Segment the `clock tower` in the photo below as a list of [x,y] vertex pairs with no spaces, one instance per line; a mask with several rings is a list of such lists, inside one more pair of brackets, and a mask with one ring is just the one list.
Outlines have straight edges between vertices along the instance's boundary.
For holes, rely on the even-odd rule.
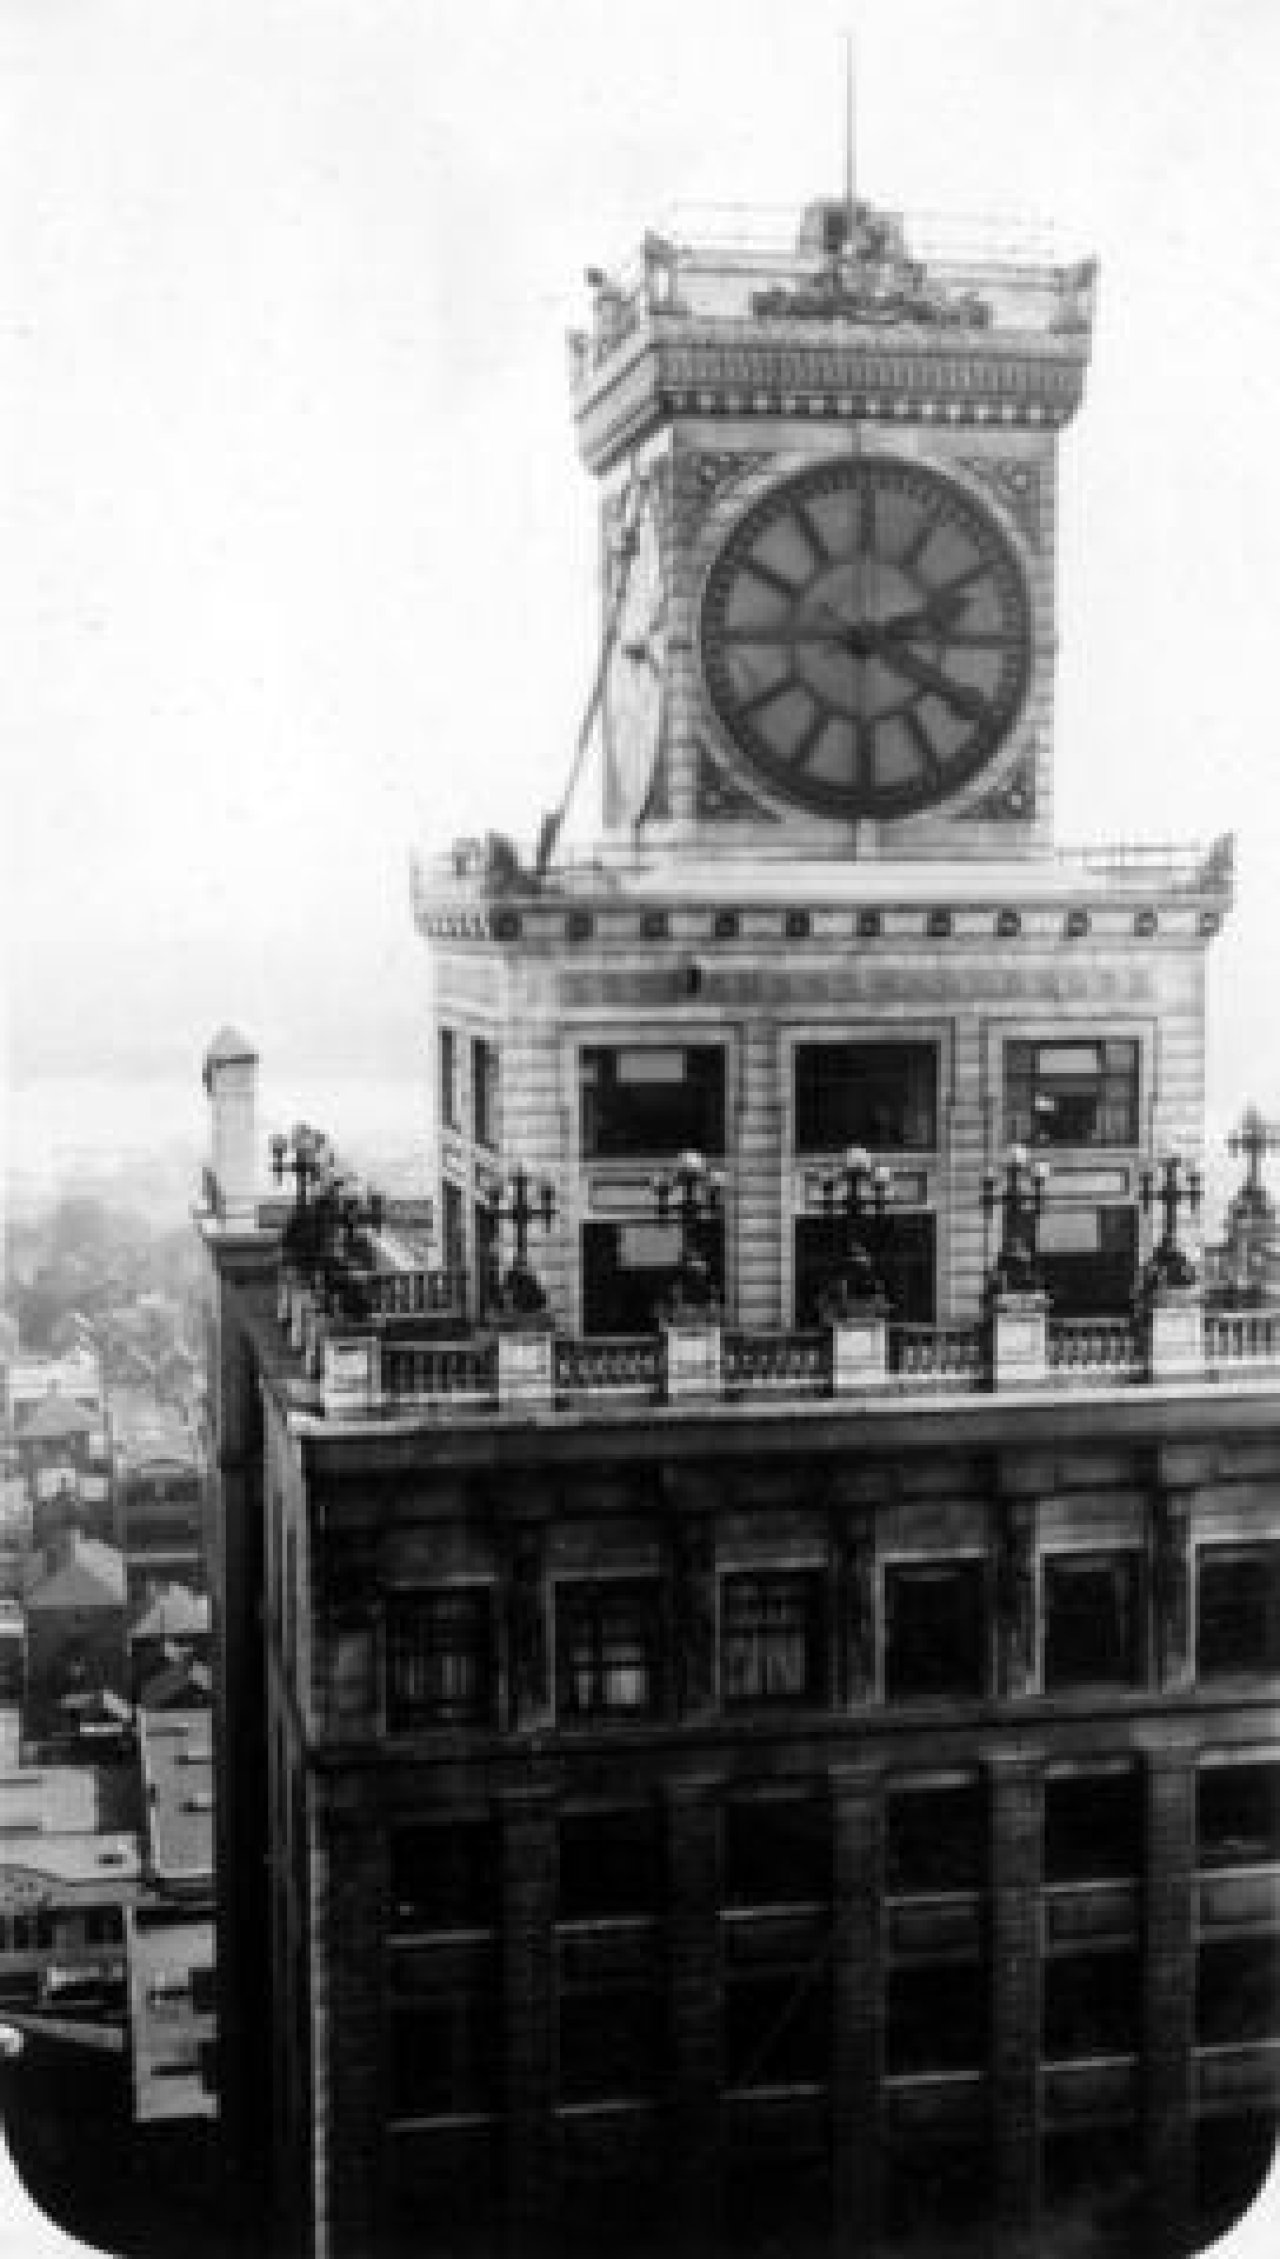
[[919,242],[900,219],[866,205],[818,202],[806,210],[790,242],[647,239],[635,272],[615,280],[593,270],[593,327],[571,340],[577,433],[584,461],[601,482],[602,708],[597,800],[603,842],[677,854],[967,859],[1043,852],[1050,838],[1056,609],[1054,551],[1057,436],[1080,402],[1092,330],[1093,264],[1065,265],[998,239]]
[[850,1151],[872,1155],[887,1201],[876,1235],[879,1273],[898,1326],[969,1324],[981,1306],[993,1253],[984,1188],[1012,1150],[1035,1149],[1040,1269],[1061,1318],[1122,1317],[1153,1243],[1141,1189],[1160,1153],[1198,1158],[1203,1134],[1204,954],[1231,901],[1230,848],[1062,850],[1052,840],[1058,438],[1080,404],[1091,343],[1094,267],[1057,261],[1024,233],[918,225],[850,199],[810,205],[781,237],[694,227],[648,239],[627,273],[591,272],[592,326],[572,340],[573,405],[581,456],[598,484],[601,646],[569,795],[545,826],[532,870],[501,842],[474,843],[416,876],[415,911],[436,971],[445,1247],[477,1282],[489,1275],[492,1206],[515,1162],[555,1190],[541,1273],[557,1323],[598,1336],[644,1335],[671,1288],[678,1231],[654,1206],[661,1173],[694,1152],[724,1180],[705,1255],[728,1322],[750,1330],[813,1325],[837,1244],[824,1190]]

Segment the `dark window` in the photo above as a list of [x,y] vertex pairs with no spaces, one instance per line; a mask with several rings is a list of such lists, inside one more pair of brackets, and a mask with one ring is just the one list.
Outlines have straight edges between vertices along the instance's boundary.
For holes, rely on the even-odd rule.
[[449,1028],[439,1030],[439,1098],[441,1123],[444,1127],[455,1130],[460,1127],[458,1099],[458,1053],[456,1032]]
[[832,2022],[829,1955],[824,1948],[809,1959],[790,1967],[731,1972],[726,1983],[724,2001],[725,2082],[730,2088],[747,2089],[768,2085],[825,2084],[829,2078]]
[[801,1043],[795,1053],[795,1143],[797,1152],[830,1152],[852,1143],[878,1151],[931,1151],[937,1145],[937,1051],[931,1043]]
[[988,2049],[987,1975],[983,1964],[975,1961],[931,1961],[890,1968],[887,1983],[885,2044],[887,2069],[890,2075],[913,2075],[984,2068]]
[[500,1283],[500,1252],[499,1229],[492,1204],[485,1198],[474,1203],[475,1273],[479,1313],[482,1317],[497,1296]]
[[390,2075],[393,2116],[449,2116],[491,2112],[498,2107],[500,2090],[499,2047],[501,2024],[496,1986],[480,1983],[461,1988],[438,2000],[394,2007],[391,2019]]
[[191,2002],[193,2013],[203,2016],[213,2014],[216,2008],[216,1994],[215,1973],[211,1965],[193,1966],[191,1973]]
[[1136,1685],[1142,1677],[1142,1645],[1140,1560],[1135,1552],[1064,1554],[1046,1558],[1044,1565],[1044,1676],[1046,1691],[1093,1685]]
[[[861,1232],[894,1318],[905,1323],[932,1324],[936,1313],[936,1222],[932,1213],[891,1212],[882,1219],[870,1222]],[[798,1328],[818,1324],[822,1289],[840,1269],[847,1249],[847,1230],[843,1219],[817,1214],[795,1219],[795,1315]]]
[[1197,1558],[1197,1675],[1203,1677],[1280,1673],[1280,1544],[1270,1543],[1251,1546],[1207,1546],[1199,1549]]
[[465,1270],[465,1203],[462,1188],[446,1178],[442,1185],[442,1253],[445,1270],[454,1276]]
[[[681,1233],[679,1224],[655,1219],[620,1223],[592,1221],[582,1227],[582,1260],[584,1332],[592,1336],[653,1334],[657,1331],[659,1310],[671,1294],[680,1263]],[[711,1217],[698,1224],[694,1248],[706,1263],[717,1299],[724,1301],[724,1219]]]
[[656,1579],[561,1580],[555,1587],[557,1706],[562,1719],[642,1718],[654,1713],[658,1698],[659,1587]]
[[1201,1770],[1198,1780],[1198,1827],[1199,1865],[1205,1869],[1280,1862],[1280,1762],[1247,1762],[1216,1765]]
[[390,1840],[390,1920],[393,1931],[438,1931],[491,1929],[496,1923],[500,1891],[498,1835],[495,1826],[487,1820],[459,1820],[412,1825],[394,1830]]
[[1141,1780],[1132,1768],[1122,1772],[1051,1776],[1045,1782],[1044,1839],[1044,1877],[1050,1883],[1137,1876],[1141,1869],[1143,1832]]
[[85,1917],[85,1942],[92,1945],[119,1943],[123,1938],[123,1916],[118,1907],[104,1907],[89,1910]]
[[1005,1132],[1007,1140],[1033,1146],[1134,1146],[1138,1141],[1139,1045],[1135,1039],[1012,1042],[1005,1045]]
[[657,2093],[663,2073],[663,2019],[661,1998],[655,1987],[642,1983],[600,1982],[588,1988],[562,1992],[560,2002],[559,2059],[561,2100],[568,2103],[647,2097]]
[[1140,1956],[1130,1948],[1117,1950],[1080,1952],[1052,1957],[1045,1962],[1043,1974],[1043,2052],[1046,2060],[1053,2061],[1133,2053],[1139,2046],[1141,2011]]
[[498,1140],[499,1056],[495,1047],[483,1039],[475,1038],[472,1045],[473,1103],[473,1135],[475,1143],[490,1148],[496,1147]]
[[487,1587],[457,1587],[393,1597],[388,1604],[387,1633],[388,1665],[387,1714],[392,1728],[488,1722],[492,1708],[493,1669],[491,1596]]
[[1198,2043],[1205,2045],[1229,2045],[1280,2039],[1280,1936],[1272,1934],[1255,1937],[1236,1937],[1203,1943],[1198,1951],[1196,2029]]
[[725,1704],[814,1701],[822,1696],[822,1578],[816,1571],[726,1575],[722,1582],[720,1654],[721,1694]]
[[923,2255],[946,2252],[956,2259],[969,2252],[975,2259],[988,2248],[992,2182],[990,2148],[981,2138],[913,2133],[909,2139],[894,2141],[886,2157],[884,2202],[887,2236],[902,2240],[903,2249]]
[[725,1052],[720,1045],[680,1047],[584,1047],[580,1058],[581,1138],[583,1157],[674,1156],[689,1147],[711,1156],[725,1151]]
[[890,1894],[903,1896],[978,1890],[985,1886],[987,1866],[987,1816],[985,1791],[980,1781],[894,1789],[888,1797],[886,1809],[886,1886]]
[[885,1690],[888,1700],[982,1696],[987,1686],[987,1643],[984,1566],[980,1561],[901,1563],[885,1570]]
[[828,1809],[824,1798],[788,1796],[729,1801],[724,1812],[724,1903],[732,1907],[827,1903],[831,1888],[831,1841]]
[[585,1815],[566,1815],[560,1822],[559,1871],[559,1914],[562,1921],[649,1917],[657,1912],[662,1896],[661,1849],[656,1814],[647,1808]]

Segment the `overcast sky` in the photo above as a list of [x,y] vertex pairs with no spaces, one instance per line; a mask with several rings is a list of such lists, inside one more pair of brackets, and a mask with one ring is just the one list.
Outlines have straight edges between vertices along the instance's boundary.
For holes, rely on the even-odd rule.
[[[596,642],[593,499],[573,448],[563,338],[584,310],[583,266],[619,257],[675,201],[795,204],[840,187],[843,0],[647,0],[643,7],[474,0],[0,0],[0,424],[3,428],[3,729],[14,1087],[69,1069],[190,1075],[215,1024],[234,1018],[291,1074],[419,1072],[422,973],[407,901],[409,848],[494,824],[528,838],[566,773]],[[1047,214],[1102,261],[1100,313],[1087,405],[1064,439],[1057,805],[1060,837],[1180,837],[1240,831],[1240,909],[1212,959],[1211,1095],[1224,1112],[1248,1091],[1280,1108],[1271,962],[1280,880],[1274,677],[1280,636],[1280,450],[1276,443],[1280,6],[1264,0],[869,0],[859,8],[859,185],[904,207]]]

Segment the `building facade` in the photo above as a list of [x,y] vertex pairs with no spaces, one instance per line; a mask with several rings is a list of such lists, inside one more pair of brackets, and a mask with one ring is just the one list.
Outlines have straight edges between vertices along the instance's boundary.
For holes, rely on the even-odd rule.
[[1083,391],[1093,269],[978,247],[925,257],[893,215],[819,204],[786,246],[647,243],[635,276],[596,282],[591,329],[573,342],[576,427],[601,497],[601,654],[585,851],[549,822],[533,869],[492,839],[415,870],[414,913],[434,970],[440,1273],[425,1273],[357,1217],[296,1145],[294,1205],[260,1193],[252,1047],[224,1028],[206,1060],[214,1159],[206,1181],[222,2110],[241,2186],[299,2251],[630,2245],[887,2251],[926,2233],[1033,2252],[1071,2214],[1139,2249],[1190,2251],[1264,2170],[1279,2086],[1280,1333],[1268,1313],[1203,1310],[1184,1202],[1203,1143],[1204,954],[1231,901],[1230,849],[1066,855],[1052,846],[1056,450]]

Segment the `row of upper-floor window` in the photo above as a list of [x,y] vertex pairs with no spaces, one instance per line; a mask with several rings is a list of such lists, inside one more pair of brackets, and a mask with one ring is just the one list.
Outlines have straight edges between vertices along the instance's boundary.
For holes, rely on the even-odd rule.
[[[679,1609],[668,1607],[665,1580],[654,1575],[553,1579],[542,1602],[551,1615],[554,1703],[559,1723],[637,1722],[669,1715],[674,1685]],[[996,1594],[993,1564],[976,1554],[879,1562],[872,1597],[875,1680],[885,1701],[983,1699],[994,1690]],[[831,1577],[823,1568],[782,1568],[721,1572],[715,1581],[713,1625],[718,1700],[725,1709],[819,1705],[837,1696],[838,1670]],[[387,1604],[386,1717],[391,1730],[499,1723],[499,1629],[496,1588],[487,1582],[393,1592]],[[1139,1689],[1150,1671],[1150,1579],[1144,1551],[1131,1547],[1045,1551],[1039,1561],[1040,1687],[1049,1694],[1079,1689]],[[1194,1548],[1193,1669],[1200,1682],[1280,1672],[1280,1542],[1200,1545]]]
[[[720,2083],[727,2092],[828,2086],[834,2040],[830,1938],[821,1930],[790,1958],[725,1969],[719,1984]],[[500,1978],[496,1956],[483,1958],[470,1981],[423,2000],[401,1999],[391,2015],[391,2116],[469,2115],[502,2109],[504,2053]],[[555,2003],[559,2100],[565,2104],[660,2098],[669,2088],[671,2025],[661,1960],[628,1975],[600,1972],[559,1983]],[[978,1955],[884,1967],[880,2002],[884,2073],[891,2078],[986,2072],[991,2068],[993,2015],[991,1965]],[[1139,2055],[1142,2048],[1144,1955],[1133,1942],[1081,1947],[1043,1959],[1038,2054],[1045,2065]],[[1200,2047],[1248,2046],[1280,2040],[1280,1935],[1266,1933],[1203,1942],[1195,1953],[1193,2043]]]
[[[814,1784],[804,1782],[765,1793],[728,1790],[714,1812],[715,1898],[723,1916],[827,1908],[835,1895],[831,1798]],[[883,1787],[880,1874],[889,1902],[980,1894],[989,1887],[993,1819],[990,1782],[980,1770],[943,1775],[897,1774]],[[558,1924],[652,1921],[665,1914],[672,1888],[669,1836],[659,1800],[564,1809],[555,1817],[555,1918]],[[409,1937],[498,1931],[502,1916],[502,1838],[499,1818],[487,1815],[407,1822],[392,1829],[389,1846],[389,1934]],[[1148,1858],[1147,1783],[1140,1763],[1125,1759],[1046,1770],[1042,1782],[1040,1877],[1045,1888],[1140,1881]],[[1201,1760],[1194,1774],[1194,1862],[1207,1877],[1234,1869],[1280,1866],[1280,1756],[1213,1754]]]
[[[581,1155],[592,1160],[672,1156],[690,1147],[712,1156],[726,1152],[728,1052],[725,1043],[586,1045],[577,1053]],[[927,1153],[939,1148],[939,1045],[933,1041],[822,1040],[797,1042],[793,1056],[794,1147],[798,1153],[823,1153],[855,1144],[880,1152]],[[1050,1039],[1008,1039],[1002,1044],[1003,1138],[1039,1147],[1130,1148],[1139,1143],[1141,1044],[1133,1037],[1094,1036],[1073,1032]],[[499,1053],[490,1041],[471,1039],[471,1134],[476,1143],[492,1148],[498,1144]],[[461,1048],[457,1031],[446,1026],[439,1035],[440,1119],[450,1129],[462,1129]]]
[[70,1910],[43,1910],[36,1912],[0,1913],[0,1953],[19,1954],[71,1949],[82,1946],[121,1944],[124,1938],[124,1918],[119,1906]]

